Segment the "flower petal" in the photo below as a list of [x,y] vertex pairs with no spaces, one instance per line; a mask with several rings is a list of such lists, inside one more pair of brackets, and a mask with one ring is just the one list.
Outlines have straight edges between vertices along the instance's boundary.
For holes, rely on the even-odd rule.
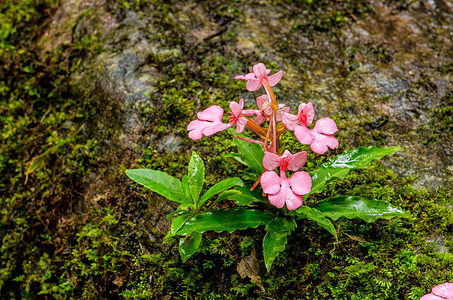
[[292,191],[296,194],[300,195],[304,195],[310,193],[312,186],[312,179],[308,172],[301,171],[303,172],[298,172],[294,173],[292,177],[288,179],[291,185]]
[[290,109],[289,107],[284,107],[284,104],[279,104],[278,107],[279,105],[279,110],[277,112],[277,122],[281,122],[282,120],[282,113],[288,113],[289,115]]
[[245,80],[256,79],[256,77],[254,73],[249,73],[245,75],[239,75],[234,77],[234,79],[241,80]]
[[197,113],[198,120],[199,119],[203,121],[221,121],[222,117],[223,117],[224,111],[222,107],[215,105]]
[[239,117],[236,123],[236,131],[238,134],[242,133],[245,128],[246,125],[248,121],[248,119],[244,117]]
[[299,121],[298,116],[288,113],[284,111],[281,111],[281,121],[285,126],[287,129],[293,131],[295,128],[299,123]]
[[257,105],[260,110],[261,110],[262,107],[264,102],[269,102],[269,98],[267,94],[263,94],[265,95],[262,95],[256,98]]
[[240,99],[239,103],[232,101],[233,102],[228,102],[230,103],[229,106],[234,116],[237,117],[241,114],[243,107],[244,103],[243,99]]
[[314,152],[319,154],[323,154],[328,151],[328,147],[332,149],[333,149],[337,148],[339,144],[335,137],[331,135],[323,134],[316,133],[311,135],[314,137],[312,144],[311,142],[311,148]]
[[262,63],[258,63],[258,64],[253,66],[253,71],[255,75],[258,79],[265,78],[267,74],[265,65]]
[[266,121],[267,118],[263,116],[258,116],[251,119],[251,120],[255,122],[257,125],[261,125],[264,121]]
[[299,152],[293,155],[293,159],[289,162],[288,169],[290,169],[292,171],[296,171],[300,169],[305,163],[307,158],[307,152],[305,151],[301,151],[303,152]]
[[301,126],[299,125],[295,127],[294,132],[296,136],[300,143],[309,145],[312,144],[313,140],[313,137],[310,130],[305,126]]
[[248,91],[253,91],[251,92],[258,90],[262,85],[260,80],[258,79],[249,79],[246,84],[246,87]]
[[324,136],[320,134],[317,134],[318,138],[314,139],[311,145],[311,147],[312,151],[319,154],[323,154],[328,151],[328,148],[326,143],[324,143]]
[[224,111],[220,106],[212,106],[202,111],[197,113],[198,120],[191,121],[187,127],[187,129],[189,132],[189,138],[196,140],[196,139],[200,139],[204,136],[208,136],[214,134],[227,128],[227,124],[222,123],[222,119]]
[[332,134],[338,131],[335,121],[327,117],[323,118],[322,118],[317,121],[314,128],[313,129],[314,132],[328,134]]
[[268,151],[267,150],[264,154],[263,161],[263,165],[266,170],[271,171],[278,167],[280,164],[280,158],[278,155]]
[[314,105],[310,102],[306,104],[305,103],[301,103],[298,108],[298,113],[299,121],[304,125],[311,125],[313,121],[315,114],[313,106]]
[[194,140],[196,140],[201,139],[203,135],[202,132],[202,131],[206,125],[204,125],[208,122],[204,122],[199,120],[193,120],[188,124],[187,129],[189,132],[188,137]]
[[431,293],[429,294],[427,294],[421,297],[420,300],[444,300],[446,299],[435,295]]
[[228,125],[220,122],[214,122],[195,120],[190,122],[187,128],[189,132],[189,138],[193,139],[194,140],[201,139],[203,135],[204,136],[208,136],[224,130],[226,129]]
[[449,300],[453,299],[453,283],[447,282],[432,288],[432,291],[434,295],[442,297],[445,299]]
[[242,110],[242,115],[248,116],[253,115],[261,115],[259,110]]
[[282,154],[280,157],[280,160],[284,160],[284,161],[288,162],[293,159],[293,156],[290,151],[286,149]]
[[276,194],[281,191],[280,190],[281,188],[280,184],[282,180],[281,179],[276,172],[272,171],[267,171],[262,174],[260,181],[262,188],[264,193],[269,194]]
[[274,86],[282,79],[283,71],[281,70],[275,74],[272,75],[267,77],[267,80],[270,86]]
[[228,128],[228,124],[222,123],[214,123],[211,125],[207,126],[202,129],[202,134],[205,136],[209,136],[221,131],[222,131]]
[[294,156],[287,150],[286,149],[280,157],[280,163],[281,171],[284,172],[285,172],[291,160],[292,161],[294,158]]
[[302,205],[303,201],[303,197],[299,195],[294,194],[292,190],[291,192],[291,189],[287,189],[286,194],[286,205],[289,211],[290,210],[294,210],[298,208]]
[[287,184],[283,184],[279,192],[275,194],[270,194],[268,195],[269,201],[270,203],[278,208],[282,208],[285,204],[287,199],[287,195],[288,191],[291,191],[288,184],[286,183]]

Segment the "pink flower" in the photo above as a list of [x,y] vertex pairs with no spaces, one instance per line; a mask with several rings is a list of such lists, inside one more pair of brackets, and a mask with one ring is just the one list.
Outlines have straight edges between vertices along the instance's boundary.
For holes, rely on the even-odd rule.
[[305,126],[296,126],[294,130],[297,139],[303,144],[311,145],[311,149],[316,153],[320,154],[324,154],[329,148],[333,149],[337,148],[339,144],[335,137],[334,138],[332,134],[338,131],[337,127],[334,121],[327,117],[326,118],[322,118],[317,121],[314,128],[310,130]]
[[[290,211],[298,208],[302,205],[303,199],[302,195],[308,194],[311,190],[312,184],[312,180],[309,174],[303,171],[294,173],[290,179],[287,178],[285,172],[287,168],[293,171],[299,170],[306,163],[307,154],[305,151],[297,153],[293,155],[286,149],[283,154],[280,156],[271,152],[265,152],[263,160],[263,166],[267,171],[263,173],[260,180],[264,193],[268,194],[268,196],[270,203],[278,208],[282,208],[285,204]],[[276,172],[271,171],[280,166],[280,177]]]
[[447,282],[432,288],[432,293],[424,295],[424,296],[419,299],[422,300],[453,300],[453,283]]
[[331,135],[337,131],[338,131],[336,124],[331,118],[323,118],[317,121],[314,128],[311,130],[306,127],[307,125],[311,125],[315,115],[312,103],[311,102],[307,104],[303,103],[299,105],[298,114],[294,115],[284,112],[282,114],[282,121],[286,128],[294,132],[298,140],[303,144],[311,145],[311,149],[318,154],[324,154],[329,148],[334,149],[338,147],[338,141]]
[[266,170],[271,171],[280,166],[285,172],[287,168],[293,171],[297,171],[305,164],[307,156],[307,152],[305,151],[300,152],[293,155],[286,149],[283,154],[280,156],[269,151],[265,152],[263,159],[263,165]]
[[266,80],[269,86],[274,86],[281,80],[283,71],[281,70],[275,74],[268,77],[267,75],[271,72],[269,71],[262,62],[258,64],[253,66],[253,73],[249,73],[245,75],[239,75],[234,78],[237,79],[247,80],[246,88],[250,91],[254,91],[258,90],[263,85]]
[[298,113],[297,115],[293,115],[288,113],[283,113],[282,116],[282,121],[289,130],[294,130],[297,125],[300,125],[307,126],[312,124],[315,114],[313,106],[311,102],[307,104],[301,103],[298,108]]
[[238,134],[242,133],[246,125],[248,120],[247,118],[242,116],[243,112],[244,100],[240,99],[239,103],[235,102],[229,102],[232,115],[230,119],[230,123],[227,128],[233,127],[232,126],[236,125],[236,131]]
[[190,122],[187,128],[189,132],[189,137],[195,140],[200,139],[204,136],[208,136],[224,130],[228,128],[228,124],[222,123],[222,119],[224,111],[220,106],[212,106],[197,114],[198,119]]
[[295,172],[292,177],[288,179],[283,171],[279,177],[275,171],[265,171],[260,180],[264,193],[268,194],[268,196],[270,203],[278,208],[282,208],[285,204],[289,210],[294,210],[298,208],[302,205],[303,199],[302,195],[308,194],[311,190],[312,182],[310,175],[306,172]]
[[244,102],[242,98],[239,103],[235,102],[230,102],[230,107],[232,115],[228,124],[222,122],[224,111],[220,106],[212,106],[197,114],[198,119],[190,122],[187,128],[189,132],[189,137],[195,140],[200,139],[204,136],[208,136],[224,130],[233,126],[236,125],[236,130],[238,134],[242,133],[247,123],[248,119],[242,115],[243,110]]

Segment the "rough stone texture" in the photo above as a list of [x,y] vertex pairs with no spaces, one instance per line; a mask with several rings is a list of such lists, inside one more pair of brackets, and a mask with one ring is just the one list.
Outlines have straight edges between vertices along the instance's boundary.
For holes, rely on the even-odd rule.
[[[80,41],[87,35],[95,35],[105,51],[82,62],[72,77],[75,92],[84,97],[96,98],[114,110],[119,107],[120,112],[111,114],[111,119],[101,118],[97,127],[102,127],[109,122],[118,123],[116,136],[124,148],[132,147],[137,139],[150,139],[139,136],[143,126],[137,114],[142,107],[156,105],[161,99],[151,96],[156,78],[164,75],[159,67],[173,61],[184,62],[197,69],[197,60],[186,56],[184,49],[198,47],[205,51],[215,51],[210,43],[205,42],[226,34],[236,35],[235,43],[227,46],[241,59],[257,58],[263,62],[273,62],[284,71],[284,78],[276,89],[278,98],[287,101],[294,111],[299,103],[311,101],[315,104],[317,117],[332,116],[338,121],[340,133],[349,143],[345,148],[369,145],[387,146],[400,145],[406,149],[384,161],[386,165],[397,173],[406,176],[419,176],[413,185],[419,189],[435,188],[451,184],[453,171],[451,121],[440,120],[439,110],[452,103],[451,71],[442,71],[451,68],[453,20],[452,15],[453,6],[445,1],[419,1],[408,3],[400,3],[372,1],[361,19],[340,3],[330,4],[324,14],[333,17],[338,10],[348,13],[346,26],[313,24],[312,12],[294,5],[270,5],[263,1],[249,1],[237,7],[243,11],[242,18],[234,20],[234,26],[227,25],[230,20],[214,20],[211,15],[216,8],[189,2],[173,5],[173,10],[163,17],[164,23],[157,22],[149,11],[117,10],[109,1],[93,0],[63,0],[42,42],[43,51],[53,49],[69,41]],[[157,149],[177,152],[182,141],[176,136],[167,136]],[[167,36],[177,36],[181,44],[164,42]],[[228,74],[230,78],[245,71],[238,69],[236,74]],[[248,103],[254,101],[247,96]]]
[[[272,59],[285,71],[280,89],[291,88],[286,97],[292,100],[291,106],[295,107],[302,101],[314,102],[318,117],[337,114],[339,118],[347,120],[340,130],[345,131],[352,148],[362,144],[364,135],[371,137],[370,144],[401,145],[406,149],[386,161],[386,165],[399,174],[407,176],[420,176],[413,184],[418,189],[436,188],[451,183],[453,162],[451,154],[453,143],[451,132],[440,132],[433,128],[438,122],[433,111],[451,103],[451,74],[442,74],[439,70],[451,63],[452,52],[451,43],[451,13],[441,14],[434,3],[418,2],[402,13],[397,8],[374,1],[374,13],[365,19],[356,21],[339,32],[335,41],[327,41],[322,33],[309,39],[304,36],[304,32],[289,29],[299,22],[298,15],[288,17],[284,7],[268,16],[269,11],[264,7],[247,9],[247,20],[239,38],[244,42],[242,46],[250,51],[259,51],[263,60]],[[285,44],[283,53],[272,46]],[[429,143],[424,142],[434,133],[436,140]],[[300,69],[291,68],[295,61],[301,65]],[[379,125],[379,120],[389,120]],[[451,121],[447,126],[451,129]]]
[[448,253],[449,251],[448,247],[445,246],[445,242],[446,236],[434,233],[427,238],[426,239],[427,243],[434,247],[434,249],[433,250],[438,253]]

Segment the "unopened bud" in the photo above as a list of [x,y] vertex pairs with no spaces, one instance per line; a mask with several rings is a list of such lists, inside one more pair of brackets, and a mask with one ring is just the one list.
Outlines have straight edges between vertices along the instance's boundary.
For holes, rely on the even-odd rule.
[[261,112],[262,116],[269,117],[273,114],[273,110],[271,104],[267,101],[265,101],[262,106],[261,108]]

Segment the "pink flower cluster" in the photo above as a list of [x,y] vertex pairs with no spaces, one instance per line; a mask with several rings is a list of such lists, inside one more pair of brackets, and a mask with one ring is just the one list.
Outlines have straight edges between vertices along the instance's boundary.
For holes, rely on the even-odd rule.
[[[310,193],[312,184],[311,176],[306,171],[299,171],[306,162],[307,154],[306,150],[292,155],[288,150],[281,152],[279,138],[286,130],[293,131],[298,141],[303,144],[310,145],[312,151],[322,155],[330,149],[338,148],[338,142],[333,135],[338,129],[335,122],[327,117],[319,119],[310,130],[308,126],[312,125],[315,115],[313,103],[303,103],[299,105],[297,114],[290,114],[290,108],[277,102],[272,88],[282,79],[283,70],[269,76],[271,70],[267,69],[263,63],[253,66],[253,72],[245,75],[236,76],[235,79],[247,80],[246,88],[252,92],[264,87],[266,93],[256,98],[258,110],[244,110],[244,102],[242,98],[239,102],[229,102],[231,116],[228,123],[223,123],[224,110],[220,106],[214,105],[197,114],[197,120],[190,122],[187,128],[190,138],[195,140],[200,139],[204,136],[209,136],[234,126],[239,134],[247,127],[256,133],[260,139],[255,140],[237,137],[246,141],[262,145],[265,152],[263,160],[264,171],[259,180],[264,193],[268,195],[270,203],[280,209],[285,205],[290,210],[296,209],[302,205],[303,195]],[[286,175],[287,169],[295,172],[289,179]],[[280,175],[273,170],[280,168]],[[263,126],[263,122],[267,127]]]

